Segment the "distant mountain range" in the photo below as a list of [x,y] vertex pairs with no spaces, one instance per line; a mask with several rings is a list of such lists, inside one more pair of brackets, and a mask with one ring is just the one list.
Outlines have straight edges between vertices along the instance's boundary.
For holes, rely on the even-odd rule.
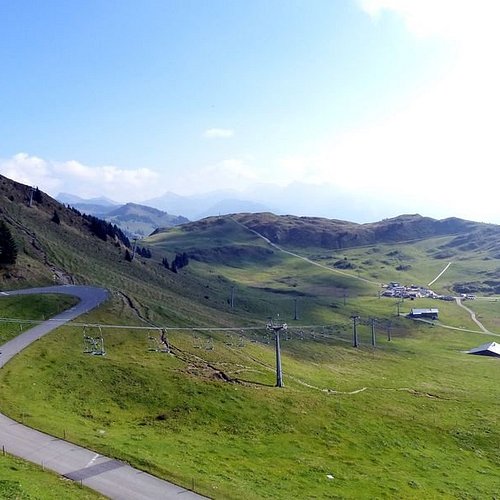
[[100,197],[87,199],[68,193],[59,193],[56,198],[59,202],[70,206],[84,213],[96,216],[101,218],[105,217],[107,213],[112,211],[118,207],[123,205],[119,203],[104,197]]
[[129,203],[118,207],[105,214],[104,219],[120,227],[126,234],[141,238],[147,236],[159,228],[168,228],[189,222],[187,218],[170,214],[154,208],[133,203]]
[[150,234],[160,228],[167,228],[189,222],[188,218],[181,216],[173,215],[155,208],[143,205],[132,203],[127,203],[123,205],[106,198],[100,198],[84,199],[72,194],[62,193],[57,196],[58,201],[71,206],[83,213],[89,214],[103,219],[116,225],[126,233],[130,238],[142,238]]
[[[299,183],[293,183],[281,187],[270,184],[259,184],[245,191],[221,190],[200,194],[183,196],[172,192],[166,192],[161,196],[144,200],[139,203],[143,206],[152,207],[167,213],[179,215],[191,220],[198,220],[206,217],[238,213],[270,212],[281,215],[291,214],[301,216],[322,217],[363,222],[379,220],[388,216],[392,211],[390,207],[394,200],[374,200],[365,195],[354,196],[350,193],[324,185],[314,185]],[[62,192],[57,199],[78,209],[102,217],[121,204],[106,198],[85,199]]]
[[277,186],[273,184],[259,184],[245,191],[226,190],[188,196],[182,196],[169,192],[159,197],[145,200],[140,203],[172,213],[181,214],[191,220],[198,220],[204,217],[247,212],[270,212],[280,215],[292,214],[299,216],[319,217],[346,220],[362,223],[375,221],[394,216],[405,211],[418,211],[418,207],[414,206],[407,200],[399,208],[395,197],[384,198],[377,193],[368,194],[361,192],[357,195],[328,185],[315,185],[295,182],[284,186]]
[[271,210],[271,206],[261,202],[250,199],[238,192],[234,191],[215,191],[199,195],[183,196],[168,192],[159,197],[143,201],[143,204],[173,213],[181,214],[191,220],[198,220],[210,216],[244,212],[266,212]]

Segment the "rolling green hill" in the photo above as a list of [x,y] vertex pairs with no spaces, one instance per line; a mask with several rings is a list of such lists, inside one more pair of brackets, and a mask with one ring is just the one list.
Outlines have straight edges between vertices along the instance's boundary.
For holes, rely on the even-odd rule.
[[104,217],[107,221],[117,225],[131,237],[136,237],[141,238],[147,236],[159,228],[168,228],[182,224],[187,223],[188,219],[184,217],[172,215],[157,209],[133,203],[128,203],[106,213]]
[[[1,269],[2,288],[16,288],[65,281],[103,285],[111,289],[111,298],[103,307],[81,319],[84,324],[100,323],[108,354],[102,357],[83,354],[83,332],[99,334],[98,328],[66,325],[31,346],[5,366],[0,375],[0,410],[30,425],[87,446],[215,498],[493,498],[499,482],[498,378],[500,374],[499,360],[466,355],[462,352],[493,338],[480,332],[468,313],[451,301],[379,299],[380,283],[394,282],[428,284],[452,261],[448,269],[432,287],[447,293],[461,284],[476,282],[494,292],[499,258],[495,255],[498,227],[457,220],[437,221],[417,216],[405,216],[371,225],[266,214],[244,214],[206,219],[159,232],[139,243],[150,249],[153,257],[125,260],[126,245],[116,237],[99,238],[91,232],[89,221],[43,194],[42,201],[28,205],[29,188],[0,177],[0,216],[11,230],[19,248],[18,264]],[[281,339],[285,388],[276,388],[274,341],[264,327],[269,316],[277,315],[290,326]],[[489,330],[499,332],[495,295],[469,303]],[[411,321],[403,316],[412,307],[436,307],[440,309],[440,319],[434,325]],[[174,272],[161,264],[185,252],[189,264]],[[160,352],[165,346],[153,326],[165,328],[171,353]],[[359,349],[352,348],[353,316],[358,316]],[[371,346],[372,319],[378,346]],[[54,210],[60,215],[60,224],[52,221]]]

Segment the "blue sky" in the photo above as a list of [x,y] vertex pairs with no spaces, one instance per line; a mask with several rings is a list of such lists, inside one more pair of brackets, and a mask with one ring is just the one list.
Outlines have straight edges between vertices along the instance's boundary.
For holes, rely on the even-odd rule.
[[[500,223],[500,208],[485,206],[484,200],[495,194],[492,183],[474,185],[478,174],[495,178],[499,157],[495,129],[500,109],[498,93],[499,75],[494,63],[499,40],[493,20],[499,9],[494,1],[456,2],[445,0],[274,0],[52,1],[0,0],[0,173],[55,194],[64,191],[87,197],[104,195],[120,201],[142,201],[172,190],[183,195],[228,188],[246,191],[261,183],[319,185],[384,202],[385,216],[414,211],[437,217],[453,215]],[[432,179],[423,190],[421,178]],[[475,193],[481,191],[481,202],[475,202]]]

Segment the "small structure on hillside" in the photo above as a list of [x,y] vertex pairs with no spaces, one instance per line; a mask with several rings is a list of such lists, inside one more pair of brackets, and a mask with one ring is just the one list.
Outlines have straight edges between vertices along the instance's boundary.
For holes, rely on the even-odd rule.
[[409,317],[414,318],[424,318],[428,319],[437,320],[438,319],[439,311],[437,308],[412,308]]
[[500,344],[493,342],[489,342],[491,343],[486,343],[479,346],[468,351],[469,354],[473,354],[485,356],[500,357]]

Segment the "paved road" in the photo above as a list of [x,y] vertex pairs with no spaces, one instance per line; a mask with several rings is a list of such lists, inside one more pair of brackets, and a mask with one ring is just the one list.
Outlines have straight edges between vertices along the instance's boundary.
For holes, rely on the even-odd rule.
[[[0,444],[8,453],[41,465],[75,481],[80,482],[104,495],[116,500],[141,500],[174,499],[191,500],[204,498],[192,492],[131,467],[125,463],[102,455],[27,427],[5,416],[0,413]],[[3,292],[1,296],[14,295],[60,293],[78,297],[80,301],[77,305],[41,324],[27,331],[1,346],[0,368],[17,353],[36,340],[61,325],[98,306],[109,296],[105,289],[86,286],[66,285],[7,292]]]

